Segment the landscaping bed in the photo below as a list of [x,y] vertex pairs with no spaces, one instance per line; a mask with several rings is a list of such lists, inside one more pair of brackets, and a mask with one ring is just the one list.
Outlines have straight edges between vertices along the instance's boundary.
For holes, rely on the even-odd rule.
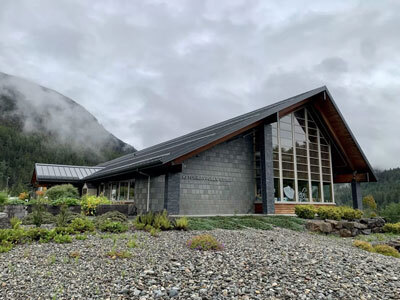
[[[167,299],[171,297],[178,299],[360,299],[398,299],[400,288],[400,265],[397,259],[363,251],[349,245],[346,240],[277,228],[264,231],[254,229],[198,231],[163,231],[156,238],[143,231],[120,234],[102,234],[88,235],[86,240],[74,240],[68,244],[41,243],[24,244],[0,255],[0,299]],[[189,249],[186,242],[194,236],[203,233],[212,233],[223,245],[223,251],[201,251]],[[110,256],[113,251],[122,255]]]

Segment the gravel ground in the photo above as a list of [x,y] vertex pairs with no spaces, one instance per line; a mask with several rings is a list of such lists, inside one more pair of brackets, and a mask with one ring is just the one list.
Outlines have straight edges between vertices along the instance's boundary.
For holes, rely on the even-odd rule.
[[[168,299],[172,296],[176,299],[400,299],[400,260],[366,252],[350,246],[352,241],[306,233],[301,233],[277,228],[269,231],[248,230],[240,231],[215,230],[210,232],[225,244],[225,250],[220,252],[202,252],[187,249],[185,245],[187,239],[201,232],[163,232],[156,239],[143,232],[137,233],[139,247],[129,250],[126,245],[128,240],[133,237],[132,233],[124,235],[117,240],[117,249],[128,250],[132,253],[132,257],[127,259],[109,259],[106,254],[113,246],[113,240],[97,234],[83,241],[76,240],[71,244],[34,244],[17,246],[11,252],[0,254],[0,299]],[[78,259],[70,258],[70,252],[78,251],[81,255]]]

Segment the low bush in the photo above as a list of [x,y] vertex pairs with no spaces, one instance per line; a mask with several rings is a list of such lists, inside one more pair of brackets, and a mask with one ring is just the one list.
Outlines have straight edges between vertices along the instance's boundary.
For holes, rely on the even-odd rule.
[[380,215],[386,219],[389,222],[393,223],[400,222],[400,203],[391,203],[382,210],[380,211]]
[[311,205],[296,205],[295,208],[295,214],[299,217],[305,219],[314,219],[317,212],[317,210],[315,206]]
[[77,240],[85,240],[89,237],[85,234],[80,234],[82,235],[76,235],[75,238]]
[[129,228],[129,227],[126,223],[122,223],[117,221],[108,221],[108,220],[103,222],[99,225],[99,229],[104,232],[119,233],[126,232]]
[[68,235],[72,235],[76,233],[76,230],[74,228],[67,226],[63,226],[65,227],[55,227],[54,230],[56,234]]
[[49,230],[42,228],[31,228],[26,231],[26,235],[33,241],[38,241],[42,239],[47,239],[49,235]]
[[57,185],[52,187],[46,191],[45,196],[51,201],[56,200],[62,198],[77,198],[79,197],[79,193],[77,188],[70,184],[64,184],[62,185]]
[[0,253],[4,253],[9,251],[12,250],[13,246],[13,244],[7,241],[3,241],[1,242],[0,243]]
[[69,235],[56,234],[54,238],[54,242],[61,244],[66,243],[71,243],[72,241],[72,237]]
[[175,220],[174,228],[178,230],[187,230],[188,228],[189,222],[187,217],[182,217]]
[[[52,214],[46,211],[42,211],[44,212],[41,212],[41,224],[51,224],[55,223],[56,219]],[[31,212],[33,213],[28,214],[22,221],[22,224],[27,225],[35,225],[34,222],[34,217],[35,215],[37,219],[37,213]]]
[[151,228],[149,232],[152,237],[157,237],[159,234],[161,230],[158,228],[153,228],[155,227]]
[[168,214],[166,210],[163,210],[163,212],[161,214],[159,213],[154,216],[154,220],[152,225],[154,228],[162,230],[162,231],[169,230],[173,227],[171,223],[171,221],[168,216]]
[[8,200],[8,196],[7,193],[0,191],[0,206],[5,205]]
[[51,201],[50,204],[50,205],[55,206],[60,206],[64,205],[69,206],[76,206],[80,205],[80,200],[76,198],[65,197],[63,198],[59,198]]
[[136,248],[138,246],[137,243],[136,239],[132,239],[127,242],[127,247],[131,249],[134,248]]
[[135,229],[141,230],[145,230],[150,231],[152,227],[161,230],[169,230],[173,228],[172,222],[171,221],[166,210],[165,209],[162,213],[158,213],[154,214],[153,212],[149,212],[146,214],[141,215],[137,216],[134,222]]
[[15,217],[14,217],[10,219],[10,222],[11,228],[15,229],[19,229],[21,224],[22,224],[22,222],[19,218]]
[[66,205],[62,205],[59,213],[55,218],[56,225],[59,227],[65,227],[69,225],[74,219],[78,218],[82,218],[82,215],[75,213],[71,212]]
[[0,242],[9,242],[13,244],[21,244],[26,242],[30,239],[26,232],[26,231],[21,228],[17,229],[0,229]]
[[381,245],[376,245],[374,246],[374,250],[375,252],[383,255],[390,256],[398,258],[400,258],[400,254],[395,248],[388,245],[383,245],[383,244]]
[[388,223],[383,226],[383,231],[389,233],[400,234],[400,222],[396,223]]
[[219,242],[218,242],[216,238],[211,235],[207,234],[202,234],[204,235],[198,235],[187,241],[187,246],[191,249],[201,250],[205,251],[210,250],[214,250],[216,251],[223,250],[224,246]]
[[6,203],[6,205],[27,205],[27,201],[16,198],[9,198]]
[[98,196],[92,196],[86,195],[81,198],[81,206],[82,212],[86,215],[95,215],[96,210],[97,206],[101,205],[102,204],[111,204],[111,201],[106,197],[102,196],[96,197]]
[[337,220],[341,220],[342,216],[341,211],[336,207],[320,206],[322,207],[318,207],[317,212],[318,215],[320,219],[326,219]]
[[81,232],[81,233],[89,231],[94,231],[95,229],[95,227],[92,221],[85,217],[80,217],[82,218],[77,218],[73,220],[69,226],[71,228],[76,232]]
[[340,211],[342,219],[349,220],[354,220],[359,219],[363,216],[363,212],[361,210],[355,209],[349,207],[343,206],[339,207],[336,208],[340,210]]
[[369,243],[365,241],[355,240],[357,241],[354,241],[353,245],[358,248],[365,250],[365,251],[374,252],[374,250],[373,246]]
[[106,221],[112,221],[116,222],[127,223],[128,221],[128,220],[127,216],[120,212],[116,211],[111,211],[96,217],[95,220],[96,227],[102,223]]

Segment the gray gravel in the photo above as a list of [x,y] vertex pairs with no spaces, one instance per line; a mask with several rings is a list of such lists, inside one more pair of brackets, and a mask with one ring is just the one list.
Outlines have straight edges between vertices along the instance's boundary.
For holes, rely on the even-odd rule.
[[[126,242],[134,235],[130,233],[117,240],[117,250],[128,250],[132,253],[132,257],[127,259],[109,259],[105,254],[113,247],[113,240],[109,238],[101,238],[99,234],[90,237],[84,241],[75,241],[71,244],[34,244],[18,246],[9,253],[0,254],[0,299],[168,299],[172,297],[176,299],[400,299],[400,260],[366,252],[353,247],[346,240],[307,233],[299,233],[282,229],[276,229],[269,231],[248,230],[242,231],[217,230],[210,232],[225,244],[225,250],[220,252],[204,252],[189,250],[185,245],[187,239],[201,232],[163,232],[157,239],[144,232],[137,232],[139,247],[132,249],[127,249]],[[69,258],[70,252],[78,251],[81,255],[79,259]]]

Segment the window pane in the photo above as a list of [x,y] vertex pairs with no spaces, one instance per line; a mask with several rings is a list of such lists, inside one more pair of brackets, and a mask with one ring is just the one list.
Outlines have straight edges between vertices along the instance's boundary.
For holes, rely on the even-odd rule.
[[294,112],[294,116],[297,118],[305,119],[305,111],[304,109],[300,109],[300,110]]
[[306,157],[307,155],[307,150],[305,149],[297,148],[296,150],[296,154],[299,155]]
[[329,175],[330,173],[330,168],[323,167],[322,169],[322,173],[325,174]]
[[324,200],[324,202],[332,202],[332,193],[331,184],[329,183],[323,183]]
[[282,130],[291,131],[292,129],[292,125],[287,123],[282,123],[281,121],[280,125],[280,129]]
[[294,178],[294,172],[292,171],[287,171],[283,170],[282,172],[282,176],[285,178]]
[[275,169],[274,170],[274,177],[279,177],[280,175],[279,174],[279,170]]
[[318,153],[319,152],[315,151],[310,150],[310,157],[313,158],[318,158]]
[[319,164],[319,160],[314,158],[310,158],[310,164],[313,165],[318,166]]
[[317,129],[313,128],[309,128],[308,133],[310,134],[308,135],[317,136]]
[[128,182],[121,182],[120,185],[120,190],[119,201],[128,200],[127,198],[128,194],[127,196],[128,190]]
[[118,188],[117,184],[113,183],[112,185],[111,194],[111,199],[112,201],[116,201],[117,199],[117,188]]
[[311,173],[311,179],[314,180],[320,180],[320,175],[315,173]]
[[307,172],[308,170],[308,168],[306,164],[301,164],[297,163],[297,169],[298,171]]
[[284,179],[283,182],[283,190],[284,194],[283,201],[291,202],[295,201],[295,193],[294,184],[294,180]]
[[330,167],[330,163],[329,160],[321,160],[323,168],[324,167]]
[[273,160],[279,160],[279,153],[275,152],[273,152]]
[[318,151],[318,144],[312,143],[310,141],[309,145],[309,149],[311,150]]
[[307,181],[308,177],[308,173],[306,172],[298,172],[298,179],[306,179]]
[[290,114],[288,115],[287,115],[281,118],[280,121],[283,122],[290,124],[292,123],[292,121],[291,114]]
[[321,202],[321,195],[320,186],[319,182],[314,182],[313,180],[312,185],[312,198],[313,202]]
[[294,168],[294,164],[292,163],[286,162],[282,162],[282,169],[287,170],[293,170]]
[[309,202],[309,196],[308,181],[300,180],[298,180],[298,201],[301,202]]
[[278,178],[274,178],[274,200],[279,202],[281,200],[280,197],[280,182]]
[[323,181],[330,182],[331,182],[331,175],[323,175]]
[[273,168],[275,169],[279,169],[279,161],[273,161]]
[[131,181],[130,183],[129,194],[129,200],[134,200],[135,196],[135,181]]
[[323,159],[327,159],[328,161],[329,157],[329,154],[324,152],[321,153],[321,158]]
[[325,145],[321,145],[321,151],[329,153],[329,147]]
[[291,140],[292,138],[292,133],[291,131],[281,130],[281,138],[283,138]]
[[318,166],[311,166],[310,169],[311,167],[311,172],[314,173],[319,173],[319,171],[320,171]]
[[293,155],[289,154],[282,154],[282,161],[294,162],[293,161]]
[[307,158],[305,157],[301,157],[297,155],[297,162],[303,164],[307,164]]

